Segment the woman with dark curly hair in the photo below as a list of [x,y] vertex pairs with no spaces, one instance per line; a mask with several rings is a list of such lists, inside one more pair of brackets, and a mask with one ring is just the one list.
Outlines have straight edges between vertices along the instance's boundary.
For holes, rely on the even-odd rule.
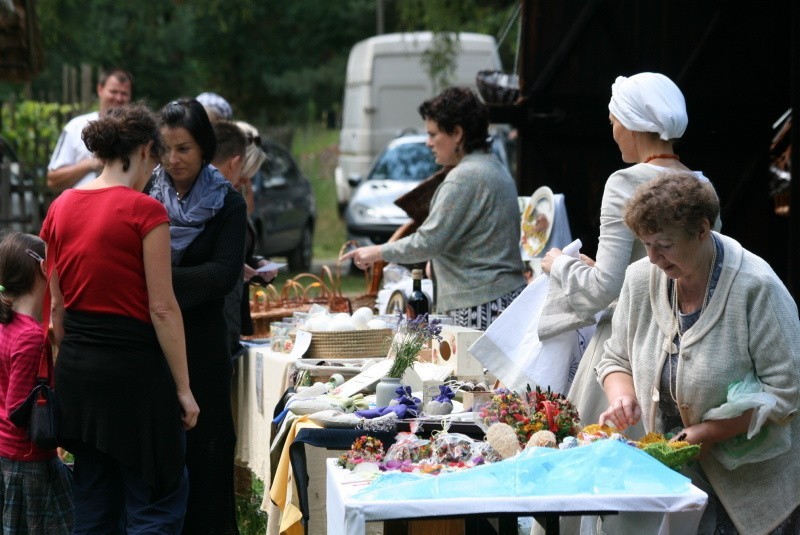
[[181,315],[173,290],[170,261],[170,239],[167,212],[157,201],[140,193],[165,149],[153,113],[142,105],[117,107],[84,128],[81,135],[88,149],[105,165],[95,180],[64,192],[51,204],[40,235],[47,244],[47,264],[52,271],[51,280],[53,330],[59,351],[54,370],[60,410],[60,445],[74,454],[75,533],[143,533],[176,534],[181,532],[189,488],[184,456],[185,430],[194,427],[199,413],[190,385]]
[[516,187],[508,171],[491,151],[488,131],[489,117],[488,109],[469,88],[452,87],[420,105],[419,112],[425,121],[429,144],[439,165],[453,167],[436,191],[431,202],[430,214],[415,233],[405,238],[378,246],[363,247],[343,255],[343,261],[352,257],[359,268],[381,260],[408,264],[430,261],[434,275],[436,311],[453,317],[457,325],[485,330],[524,288],[523,267],[519,247],[519,213]]

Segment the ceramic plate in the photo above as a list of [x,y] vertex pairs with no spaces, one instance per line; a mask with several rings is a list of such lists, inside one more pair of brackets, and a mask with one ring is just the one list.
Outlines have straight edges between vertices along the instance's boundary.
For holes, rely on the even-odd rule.
[[548,186],[542,186],[533,193],[522,215],[521,222],[521,251],[524,260],[530,260],[542,252],[550,236],[553,227],[554,209],[553,191]]

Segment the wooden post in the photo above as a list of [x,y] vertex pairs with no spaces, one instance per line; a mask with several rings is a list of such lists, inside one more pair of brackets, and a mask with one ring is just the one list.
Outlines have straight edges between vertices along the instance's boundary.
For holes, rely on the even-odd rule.
[[94,79],[92,75],[92,66],[86,63],[81,63],[80,68],[80,98],[82,109],[88,109],[92,102],[92,96],[94,88]]
[[6,162],[2,162],[0,165],[0,221],[5,220],[11,220],[11,211],[10,207],[11,203],[10,192],[10,163]]
[[69,86],[69,66],[66,64],[62,64],[62,88],[61,103],[69,103],[69,94],[68,90]]
[[69,100],[66,102],[73,103],[78,103],[77,80],[77,68],[70,66],[69,69]]

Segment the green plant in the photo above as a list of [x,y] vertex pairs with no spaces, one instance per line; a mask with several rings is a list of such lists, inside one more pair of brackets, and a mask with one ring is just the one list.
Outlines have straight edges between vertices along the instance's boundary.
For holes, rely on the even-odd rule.
[[261,535],[266,532],[267,522],[267,514],[260,509],[264,493],[264,483],[255,477],[252,480],[251,492],[250,496],[237,496],[236,501],[237,522],[241,535]]
[[2,121],[3,129],[2,133],[14,147],[24,167],[30,170],[46,165],[49,160],[52,150],[58,138],[66,118],[75,111],[75,106],[71,105],[33,101],[22,101],[17,103],[4,105],[2,109]]
[[387,376],[391,378],[402,378],[407,368],[411,367],[417,359],[419,353],[431,339],[441,340],[441,329],[440,320],[436,319],[428,321],[428,314],[421,314],[410,320],[402,314],[398,314],[398,331],[393,339],[392,347],[395,357]]

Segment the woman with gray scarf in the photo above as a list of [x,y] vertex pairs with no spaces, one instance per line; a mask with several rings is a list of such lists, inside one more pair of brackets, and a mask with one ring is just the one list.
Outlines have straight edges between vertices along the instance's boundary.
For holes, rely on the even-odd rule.
[[245,200],[211,164],[216,148],[216,140],[212,126],[202,105],[195,100],[182,99],[168,103],[160,112],[161,133],[167,146],[167,155],[161,168],[157,169],[150,194],[167,208],[170,221],[174,289],[185,323],[187,355],[190,379],[202,414],[195,428],[187,434],[186,460],[190,482],[190,491],[183,533],[237,533],[233,479],[234,448],[236,439],[230,401],[232,367],[224,302],[242,274],[247,217]]

